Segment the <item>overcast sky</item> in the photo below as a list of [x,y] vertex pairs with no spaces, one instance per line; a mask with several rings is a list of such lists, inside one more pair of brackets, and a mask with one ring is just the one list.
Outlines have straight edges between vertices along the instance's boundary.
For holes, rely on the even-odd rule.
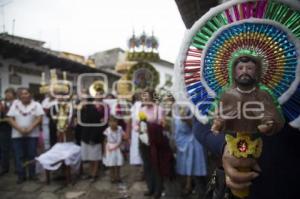
[[[5,7],[0,7],[0,22],[1,24],[0,31],[3,32],[3,21],[5,21],[5,30],[11,34],[13,30],[15,35],[46,41],[45,47],[49,47],[54,50],[67,51],[88,56],[95,52],[117,47],[127,49],[127,40],[131,35],[134,28],[137,35],[141,34],[144,29],[149,35],[154,29],[154,34],[158,37],[160,44],[159,51],[162,58],[172,62],[175,62],[183,36],[185,28],[176,5],[175,0],[0,0],[0,6],[8,2]],[[13,20],[15,20],[15,25],[13,29]]]

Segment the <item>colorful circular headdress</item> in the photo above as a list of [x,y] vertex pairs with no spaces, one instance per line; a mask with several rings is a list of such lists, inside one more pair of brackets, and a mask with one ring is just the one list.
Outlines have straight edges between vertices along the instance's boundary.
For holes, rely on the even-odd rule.
[[142,90],[148,88],[155,88],[159,83],[159,74],[152,65],[146,62],[138,62],[137,64],[133,65],[130,69],[127,74],[127,79],[131,81],[132,81],[135,90]]
[[300,10],[300,5],[296,1],[278,0],[233,0],[212,9],[194,24],[192,28],[187,31],[175,69],[175,73],[177,80],[175,81],[174,94],[180,100],[187,100],[198,110],[196,115],[200,121],[208,121],[208,111],[212,109],[213,103],[221,92],[232,84],[232,65],[235,59],[242,55],[248,55],[259,57],[262,61],[263,66],[260,84],[260,88],[267,91],[279,105],[288,122],[294,127],[300,128]]

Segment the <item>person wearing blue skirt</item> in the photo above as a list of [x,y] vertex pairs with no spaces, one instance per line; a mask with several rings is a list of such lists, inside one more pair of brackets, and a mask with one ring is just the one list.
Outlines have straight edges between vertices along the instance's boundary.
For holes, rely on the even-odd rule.
[[185,187],[182,193],[183,195],[187,195],[191,193],[193,189],[192,184],[192,177],[195,176],[199,177],[200,176],[206,176],[207,172],[206,161],[203,146],[196,139],[193,133],[193,118],[185,119],[180,118],[176,118],[174,122],[175,128],[175,139],[177,151],[176,156],[176,170],[178,175],[184,176],[186,180],[185,183]]

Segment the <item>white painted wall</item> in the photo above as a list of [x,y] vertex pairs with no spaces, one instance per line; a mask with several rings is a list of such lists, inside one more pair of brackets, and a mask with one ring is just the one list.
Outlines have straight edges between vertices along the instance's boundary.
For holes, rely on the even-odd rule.
[[36,84],[40,84],[41,78],[40,76],[24,74],[17,71],[15,71],[15,73],[22,77],[22,84],[20,85],[9,84],[9,76],[10,74],[9,69],[9,65],[13,65],[20,66],[32,69],[44,71],[49,71],[48,67],[46,66],[36,66],[35,64],[31,63],[22,64],[22,63],[17,60],[13,59],[3,59],[1,56],[0,58],[0,62],[2,63],[2,67],[0,68],[1,88],[1,96],[4,96],[4,92],[8,87],[12,87],[16,89],[20,87],[29,87],[30,82],[31,83]]
[[[49,66],[43,65],[45,66],[38,66],[34,63],[28,63],[24,64],[19,61],[15,59],[3,59],[0,55],[0,62],[2,63],[2,67],[0,67],[1,90],[0,96],[4,96],[4,91],[9,87],[15,88],[16,89],[20,87],[29,87],[29,84],[40,84],[41,80],[41,76],[31,75],[26,74],[15,71],[16,73],[22,77],[22,84],[20,85],[9,84],[9,75],[10,74],[9,69],[9,65],[13,65],[20,66],[37,70],[41,70],[41,71],[45,72],[46,78],[46,83],[49,82],[50,73]],[[77,83],[76,80],[76,76],[77,75],[68,73],[68,77],[70,75],[73,77],[74,81],[73,83]],[[77,91],[72,91],[75,92]]]
[[157,62],[150,62],[150,64],[154,66],[154,67],[158,72],[160,76],[160,81],[158,87],[158,88],[163,86],[165,84],[166,78],[166,74],[170,75],[172,78],[174,74],[173,68],[172,68],[168,66],[163,63]]

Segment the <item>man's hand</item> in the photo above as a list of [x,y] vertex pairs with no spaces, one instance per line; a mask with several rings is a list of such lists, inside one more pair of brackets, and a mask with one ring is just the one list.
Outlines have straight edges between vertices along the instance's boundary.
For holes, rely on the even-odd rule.
[[15,129],[19,132],[19,133],[23,135],[27,135],[28,133],[27,132],[27,128],[18,127],[18,128]]
[[216,119],[213,120],[213,125],[212,123],[211,131],[215,134],[219,134],[223,126],[223,124],[221,120],[216,118]]
[[30,134],[33,130],[33,128],[31,127],[27,127],[29,128],[24,128],[23,134],[24,133],[26,135]]
[[21,134],[25,136],[30,134],[32,130],[29,128],[21,128],[17,129],[20,133]]
[[28,128],[21,127],[18,125],[13,117],[9,117],[7,118],[10,125],[17,130],[20,134],[25,135],[27,135],[32,132],[32,131],[34,127],[32,126]]
[[257,126],[259,127],[257,127],[260,132],[266,135],[269,135],[271,133],[274,126],[274,121],[271,120],[266,122],[263,124]]
[[[227,146],[225,146],[223,155],[222,160],[225,173],[226,177],[226,183],[229,188],[237,190],[241,190],[250,186],[251,185],[251,181],[257,177],[258,177],[259,173],[261,170],[257,163],[255,159],[249,158],[237,158],[230,154],[228,150]],[[249,168],[249,171],[240,171],[243,170],[248,170]]]

